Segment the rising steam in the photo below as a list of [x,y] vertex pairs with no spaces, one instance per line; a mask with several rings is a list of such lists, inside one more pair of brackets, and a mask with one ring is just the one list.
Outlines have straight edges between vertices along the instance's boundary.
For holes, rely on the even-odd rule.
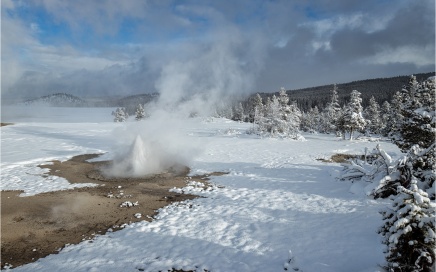
[[152,106],[148,105],[151,116],[142,122],[129,123],[115,133],[119,143],[115,158],[113,167],[107,170],[107,174],[115,176],[140,176],[161,172],[178,165],[188,165],[201,148],[201,143],[193,143],[183,131],[188,117],[193,113],[205,116],[210,115],[214,105],[237,94],[251,92],[255,77],[260,70],[264,52],[261,42],[254,42],[252,36],[249,40],[246,33],[241,33],[235,28],[229,27],[216,32],[216,36],[206,43],[181,47],[181,57],[176,57],[162,67],[161,74],[155,84],[160,93],[160,99]]
[[104,170],[107,176],[123,177],[140,177],[170,171],[176,171],[189,164],[192,160],[200,151],[199,146],[193,143],[183,131],[184,120],[173,115],[172,117],[167,113],[161,111],[161,114],[139,122],[130,123],[118,128],[114,132],[114,136],[117,140],[117,144],[112,166]]

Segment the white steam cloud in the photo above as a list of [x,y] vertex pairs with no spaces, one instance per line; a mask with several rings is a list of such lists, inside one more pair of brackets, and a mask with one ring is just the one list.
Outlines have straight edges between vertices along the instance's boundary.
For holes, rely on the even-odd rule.
[[190,163],[200,151],[197,144],[192,142],[184,132],[183,120],[174,116],[170,116],[165,112],[161,112],[160,114],[146,120],[133,123],[128,123],[114,131],[114,136],[117,140],[117,146],[113,163],[109,168],[105,169],[105,174],[109,176],[122,177],[138,177],[165,172],[171,169],[176,172]]
[[193,143],[184,131],[189,115],[195,113],[204,116],[211,115],[215,105],[235,96],[251,92],[254,85],[255,78],[262,66],[264,53],[262,39],[257,42],[253,42],[253,38],[244,38],[244,33],[239,32],[236,28],[229,27],[224,30],[217,31],[209,42],[193,45],[185,45],[180,47],[181,54],[162,67],[161,74],[155,84],[160,93],[160,99],[149,109],[151,116],[143,121],[128,124],[122,129],[116,131],[116,136],[119,142],[119,147],[115,157],[113,166],[106,173],[113,176],[140,176],[162,172],[174,166],[187,165],[201,151],[201,143]]

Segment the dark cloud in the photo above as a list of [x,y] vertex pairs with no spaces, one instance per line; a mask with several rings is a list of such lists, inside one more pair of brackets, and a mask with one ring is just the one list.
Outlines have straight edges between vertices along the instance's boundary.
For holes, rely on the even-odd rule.
[[[56,21],[67,24],[79,37],[83,36],[84,28],[90,28],[94,41],[79,48],[64,44],[57,46],[41,42],[34,30],[43,31],[35,24],[30,27],[16,16],[2,16],[2,51],[7,53],[2,59],[2,65],[13,67],[2,76],[2,95],[36,96],[56,92],[70,92],[81,96],[110,95],[160,91],[166,86],[176,89],[185,83],[183,90],[227,88],[224,92],[276,91],[282,86],[290,89],[362,79],[434,71],[435,30],[434,1],[428,0],[416,1],[412,0],[386,1],[313,0],[301,1],[190,1],[150,1],[134,0],[124,1],[120,6],[118,1],[75,1],[39,0],[30,3],[46,10]],[[189,81],[167,84],[162,81],[176,78],[178,74],[184,75]],[[117,36],[131,39],[123,42],[116,40]],[[13,6],[12,2],[5,0],[8,7]]]
[[[352,18],[353,14],[337,13],[336,17],[344,16],[345,18],[331,21],[325,19],[325,25],[315,25],[306,24],[290,30],[292,37],[284,47],[274,47],[270,49],[269,57],[258,81],[258,90],[275,90],[282,86],[290,89],[376,77],[383,77],[434,71],[434,38],[435,26],[434,15],[434,2],[426,1],[407,1],[402,6],[391,9],[396,12],[384,14],[388,18],[384,23],[381,17],[379,25],[374,23],[381,10],[376,11],[376,14],[371,14],[371,10],[362,11]],[[329,6],[329,12],[335,12],[342,11],[339,5],[342,1],[338,1],[334,6]],[[341,7],[348,11],[357,11],[356,7],[348,3]],[[329,44],[315,49],[314,46],[317,42]],[[324,34],[317,32],[317,28],[325,27]],[[342,27],[338,22],[346,22]],[[334,22],[330,27],[329,22]],[[330,30],[331,34],[327,34]]]

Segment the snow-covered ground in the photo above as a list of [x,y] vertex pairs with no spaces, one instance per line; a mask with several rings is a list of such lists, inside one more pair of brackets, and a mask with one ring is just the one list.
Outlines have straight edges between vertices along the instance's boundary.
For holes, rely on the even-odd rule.
[[[381,200],[375,201],[367,198],[358,186],[335,179],[341,168],[340,164],[322,162],[315,159],[330,157],[334,153],[362,154],[365,148],[375,148],[375,142],[343,141],[333,136],[325,135],[304,134],[305,141],[282,139],[260,138],[243,133],[252,125],[221,119],[205,119],[197,118],[186,121],[183,131],[191,141],[197,143],[203,151],[189,164],[194,174],[225,170],[228,174],[210,179],[215,186],[205,190],[194,181],[182,191],[205,196],[194,200],[171,205],[162,209],[154,221],[135,223],[119,231],[98,236],[91,242],[87,241],[64,248],[60,253],[14,269],[16,271],[165,271],[173,269],[220,271],[282,271],[291,254],[293,258],[288,270],[297,268],[301,271],[383,271],[379,266],[384,264],[383,244],[377,230],[382,223],[378,211],[388,203]],[[58,120],[54,117],[49,122],[33,119],[27,122],[23,117],[18,124],[1,128],[1,189],[23,189],[27,195],[53,190],[59,190],[72,187],[64,179],[42,175],[44,171],[36,166],[53,159],[66,160],[75,155],[87,153],[108,153],[102,158],[109,158],[114,148],[113,129],[125,125],[111,122],[110,109],[105,120],[99,119],[95,124],[90,117],[87,122],[69,122],[63,117]],[[383,149],[395,157],[401,154],[397,147],[389,143],[381,142]],[[79,109],[68,109],[78,115],[84,117]],[[96,109],[95,116],[99,116],[100,109]],[[2,117],[3,122],[14,121]]]

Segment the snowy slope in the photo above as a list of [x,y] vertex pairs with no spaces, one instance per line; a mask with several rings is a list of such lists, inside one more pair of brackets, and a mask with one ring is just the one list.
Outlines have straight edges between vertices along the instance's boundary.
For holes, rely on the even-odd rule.
[[[221,119],[190,119],[184,129],[184,133],[203,148],[203,152],[197,156],[190,165],[194,173],[205,173],[215,171],[226,171],[230,174],[212,178],[213,187],[205,191],[194,183],[182,190],[206,197],[162,208],[155,221],[135,223],[120,231],[96,237],[95,241],[68,246],[57,255],[51,255],[34,263],[13,269],[18,271],[165,271],[172,268],[202,271],[283,271],[291,249],[294,259],[289,268],[297,267],[302,271],[380,271],[379,265],[384,263],[383,246],[376,230],[381,224],[381,217],[377,212],[387,203],[368,199],[355,188],[349,192],[352,184],[335,180],[335,176],[341,167],[337,164],[326,164],[315,159],[326,158],[335,153],[362,153],[365,147],[372,149],[376,143],[352,141],[343,141],[328,135],[304,135],[305,141],[282,140],[266,138],[262,139],[243,133],[251,124],[243,124]],[[32,123],[2,127],[2,189],[13,188],[24,188],[28,194],[37,193],[43,188],[51,190],[64,188],[65,184],[51,185],[57,180],[44,180],[44,177],[28,175],[38,171],[36,165],[48,159],[66,159],[78,154],[112,151],[113,141],[111,130],[124,124],[104,123],[95,124],[85,123],[60,124],[56,123]],[[395,157],[401,153],[393,144],[381,143],[384,150]],[[42,183],[39,189],[28,185],[36,182]],[[7,182],[12,177],[20,182]]]

